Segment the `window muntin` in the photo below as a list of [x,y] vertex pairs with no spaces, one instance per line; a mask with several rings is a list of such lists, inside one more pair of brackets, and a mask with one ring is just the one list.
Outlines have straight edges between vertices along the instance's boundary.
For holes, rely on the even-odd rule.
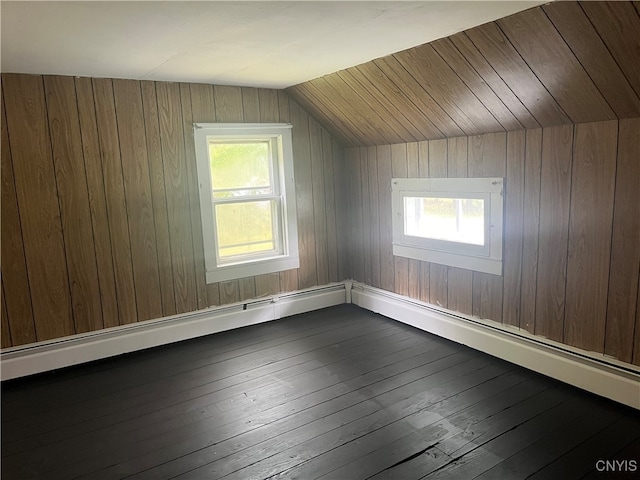
[[195,135],[207,277],[208,283],[295,268],[299,266],[298,256],[293,169],[290,126],[281,124],[195,124]]
[[449,178],[423,179],[392,179],[393,233],[393,254],[442,264],[497,274],[502,273],[502,178]]

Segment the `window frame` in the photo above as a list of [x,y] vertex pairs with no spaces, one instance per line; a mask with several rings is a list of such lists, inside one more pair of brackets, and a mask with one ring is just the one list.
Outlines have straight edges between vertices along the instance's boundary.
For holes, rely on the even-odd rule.
[[[393,254],[405,257],[502,276],[503,225],[504,197],[503,193],[504,177],[486,177],[483,178],[392,178],[392,232]],[[427,198],[476,198],[484,200],[484,232],[485,244],[480,247],[467,243],[405,235],[405,199],[410,197]]]
[[[282,271],[299,267],[297,223],[291,128],[291,124],[255,123],[244,124],[230,123],[194,123],[194,136],[202,227],[206,276],[207,283],[213,283],[257,275]],[[245,141],[269,141],[273,191],[271,194],[236,197],[222,200],[214,198],[211,177],[209,146],[211,137],[218,143]],[[276,222],[278,226],[274,230],[275,251],[243,254],[225,259],[219,258],[218,235],[216,224],[215,205],[275,200],[276,207],[271,211],[277,213],[277,219],[272,218],[272,222]]]

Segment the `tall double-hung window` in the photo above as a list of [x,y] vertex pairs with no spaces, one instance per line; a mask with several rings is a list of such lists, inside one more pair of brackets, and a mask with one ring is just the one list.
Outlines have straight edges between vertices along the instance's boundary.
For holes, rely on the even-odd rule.
[[195,124],[194,128],[207,282],[216,282],[299,267],[291,127],[285,124]]

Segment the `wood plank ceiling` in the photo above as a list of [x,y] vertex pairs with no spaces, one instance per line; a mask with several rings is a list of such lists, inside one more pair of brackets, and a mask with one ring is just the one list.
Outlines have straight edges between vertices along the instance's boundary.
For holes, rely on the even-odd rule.
[[423,45],[403,51],[288,88],[288,93],[299,102],[347,145],[380,145],[530,128],[640,116],[640,2],[566,2],[562,1],[535,8]]

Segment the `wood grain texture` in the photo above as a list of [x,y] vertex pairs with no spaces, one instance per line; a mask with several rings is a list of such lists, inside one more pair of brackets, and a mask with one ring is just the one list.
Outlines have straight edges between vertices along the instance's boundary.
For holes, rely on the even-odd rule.
[[335,282],[339,281],[338,267],[338,242],[335,193],[334,174],[334,168],[340,170],[341,164],[335,154],[340,148],[331,137],[329,133],[323,129],[322,132],[322,150],[324,181],[324,186],[325,214],[327,233],[326,244],[328,268],[328,282]]
[[487,84],[467,60],[455,46],[450,38],[444,38],[433,42],[430,44],[450,68],[451,67],[464,83],[491,113],[500,124],[503,129],[508,130],[515,130],[523,128],[521,124],[513,114]]
[[138,320],[146,320],[163,316],[158,264],[158,258],[148,160],[145,137],[139,134],[144,131],[144,117],[140,82],[132,80],[113,80],[113,89],[117,119],[126,202],[133,207],[127,209],[131,247],[132,262],[137,306]]
[[[280,273],[280,291],[292,291],[297,290],[299,285],[298,272],[299,269],[291,269]],[[280,91],[278,94],[278,106],[280,122],[285,123],[291,123],[290,103],[291,103],[288,95],[284,92]],[[294,170],[295,172],[295,165]]]
[[507,133],[507,160],[505,190],[504,239],[503,262],[503,295],[502,320],[504,324],[520,326],[521,310],[521,292],[523,233],[523,209],[525,177],[524,179],[526,131]]
[[4,280],[0,278],[0,313],[1,317],[0,330],[0,347],[4,349],[12,346],[11,333],[9,324],[5,298],[4,291]]
[[502,126],[498,122],[446,62],[442,58],[431,45],[422,45],[422,46],[403,51],[392,55],[420,84],[425,90],[447,113],[462,130],[465,134],[470,135],[490,131],[502,130]]
[[[409,262],[407,257],[394,256],[394,282],[395,292],[401,295],[409,295]],[[397,144],[391,146],[392,178],[407,178],[408,173],[407,160],[407,144]]]
[[318,123],[312,118],[309,118],[309,136],[313,208],[314,228],[315,250],[315,262],[317,270],[317,285],[324,285],[329,283],[329,273],[327,239],[327,218],[325,208],[325,192],[322,130]]
[[44,82],[53,158],[65,245],[66,261],[68,270],[75,332],[82,333],[103,328],[103,322],[94,243],[90,212],[85,169],[80,132],[75,85],[72,77],[46,76]]
[[[455,267],[447,267],[447,308],[467,314],[472,314],[472,271]],[[447,154],[447,176],[453,178],[464,178],[468,176],[468,142],[467,137],[459,137],[457,138],[448,139]]]
[[454,45],[475,70],[481,76],[483,80],[500,99],[516,118],[520,124],[526,128],[534,128],[540,125],[531,113],[509,87],[469,38],[464,32],[453,35],[449,38]]
[[396,59],[394,56],[390,56],[375,60],[372,62],[388,77],[393,79],[397,86],[423,113],[437,128],[445,136],[460,136],[464,134],[462,130],[434,99],[426,93],[418,81],[413,78]]
[[239,298],[241,302],[246,300],[255,298],[256,296],[255,278],[252,276],[250,277],[241,278],[238,280],[239,288]]
[[638,52],[640,52],[640,17],[630,2],[590,2],[586,1],[579,4],[587,15],[610,52],[618,64],[637,95],[640,96],[640,62],[638,62]]
[[102,310],[103,324],[105,328],[112,327],[119,325],[119,308],[117,298],[112,247],[105,192],[105,183],[103,177],[102,160],[96,118],[95,102],[92,82],[90,78],[75,78],[75,85],[78,115],[80,128],[91,219]]
[[190,203],[183,131],[180,89],[178,84],[157,82],[156,87],[162,152],[168,215],[175,298],[176,302],[176,313],[182,313],[196,310],[198,303],[197,296],[191,223],[189,207]]
[[[45,95],[42,78],[37,76],[9,74],[2,74],[2,84],[16,193],[28,275],[37,340],[45,340],[73,334],[74,329],[62,226],[46,111]],[[35,204],[38,208],[27,208]]]
[[[197,84],[190,84],[191,101],[192,109],[192,119],[194,123],[215,123],[216,119],[214,92],[214,87],[211,85]],[[206,285],[207,295],[207,304],[211,306],[220,304],[220,298],[219,287],[217,283],[211,283]]]
[[498,20],[497,23],[529,67],[574,123],[616,118],[615,114],[587,73],[541,8],[537,8]]
[[380,220],[380,278],[381,288],[390,291],[394,291],[394,264],[392,246],[392,226],[391,222],[392,216],[391,191],[392,172],[391,151],[391,146],[381,146],[376,148],[377,154],[377,165],[379,190],[378,191]]
[[522,224],[523,228],[522,245],[522,267],[521,290],[520,328],[534,334],[536,310],[536,283],[538,264],[538,241],[540,218],[540,193],[541,171],[542,129],[536,129],[526,131],[525,161],[524,170],[523,213]]
[[295,159],[295,167],[296,203],[298,219],[298,231],[300,266],[298,273],[299,288],[308,288],[317,284],[316,243],[314,234],[313,185],[310,148],[309,115],[297,104],[292,101],[290,105],[291,123],[296,133],[293,137],[293,152]]
[[604,351],[610,256],[602,252],[611,252],[611,239],[616,169],[617,121],[593,123],[575,126],[573,157],[566,292],[566,301],[564,331],[564,341],[568,344],[590,351],[600,352]]
[[208,296],[206,282],[206,274],[204,262],[204,246],[200,206],[194,136],[191,92],[189,84],[181,83],[180,90],[185,158],[187,180],[186,184],[189,206],[191,231],[197,304],[198,310],[208,307]]
[[[634,347],[633,354],[633,358],[632,363],[636,365],[640,365],[640,301],[637,300],[636,308],[635,323]],[[640,299],[640,281],[638,285],[637,299]],[[639,274],[640,277],[640,271]]]
[[362,206],[362,249],[364,272],[364,282],[370,286],[372,283],[372,257],[371,232],[372,228],[371,221],[371,204],[369,188],[369,176],[367,171],[368,163],[368,147],[363,147],[359,149],[359,155],[361,195],[360,197]]
[[639,282],[640,262],[640,191],[638,187],[640,181],[640,118],[620,120],[618,132],[617,157],[611,250],[611,258],[607,302],[605,342],[604,353],[620,360],[631,363],[633,359],[633,336],[628,333],[634,330],[636,306],[638,302],[636,286]]
[[345,170],[347,177],[347,198],[348,220],[350,227],[350,236],[348,239],[348,254],[350,258],[351,274],[352,279],[360,282],[364,282],[365,263],[364,248],[364,231],[361,170],[361,146],[360,148],[350,149],[345,153]]
[[556,2],[542,7],[544,11],[565,41],[613,110],[619,118],[628,118],[640,115],[640,99],[632,87],[585,13],[577,2]]
[[[408,295],[412,298],[419,298],[420,294],[420,286],[419,282],[420,272],[420,261],[415,259],[408,259]],[[408,178],[415,178],[419,177],[419,146],[418,142],[412,142],[407,145],[407,174]]]
[[[429,263],[429,303],[447,308],[448,304],[448,266],[433,263]],[[447,139],[429,141],[429,178],[442,178],[447,177],[448,161],[448,141]]]
[[93,79],[94,100],[96,111],[96,118],[102,163],[102,170],[112,250],[120,324],[132,323],[137,321],[137,311],[133,271],[131,260],[131,250],[123,176],[112,83],[111,79]]
[[[470,177],[504,177],[506,172],[507,148],[507,133],[494,133],[484,135],[479,139],[469,146],[468,157],[468,172]],[[479,272],[473,272],[473,297],[472,310],[474,315],[498,322],[502,322],[503,290],[503,277]]]
[[30,288],[24,248],[24,242],[18,207],[18,203],[5,112],[4,99],[2,99],[0,116],[1,128],[1,192],[0,202],[2,223],[0,244],[1,248],[3,293],[2,310],[7,320],[7,325],[3,327],[3,338],[5,333],[10,334],[4,346],[18,345],[37,341],[34,321]]
[[[430,267],[429,262],[424,261],[420,261],[419,270],[419,281],[420,285],[419,290],[419,297],[421,301],[428,302],[430,295]],[[429,141],[423,141],[418,143],[418,176],[421,178],[426,178],[429,174]]]
[[366,166],[364,173],[368,182],[368,189],[370,201],[369,216],[369,220],[370,232],[369,236],[371,248],[370,258],[371,282],[372,286],[380,288],[381,284],[380,251],[380,222],[381,224],[379,205],[379,193],[378,172],[377,151],[376,147],[368,147],[366,152],[367,156],[366,161]]
[[147,157],[155,234],[159,284],[163,316],[175,315],[176,308],[168,217],[167,210],[167,204],[161,142],[157,99],[155,82],[143,81],[140,84],[142,100]]
[[535,334],[557,341],[563,342],[568,233],[573,139],[573,126],[563,126],[543,129],[542,140],[540,201],[539,213],[540,219],[538,242],[538,264],[536,291]]

